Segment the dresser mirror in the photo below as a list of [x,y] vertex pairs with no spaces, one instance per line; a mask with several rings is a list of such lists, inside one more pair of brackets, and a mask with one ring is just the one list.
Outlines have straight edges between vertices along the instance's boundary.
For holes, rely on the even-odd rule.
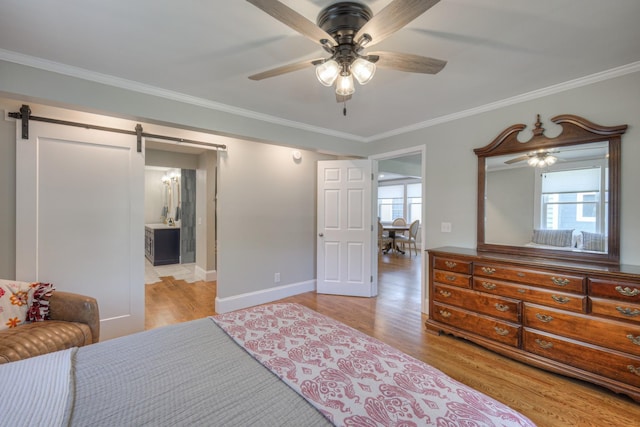
[[505,129],[496,139],[486,146],[474,150],[478,158],[478,197],[477,250],[575,261],[587,261],[608,264],[619,264],[620,145],[627,126],[601,126],[575,115],[561,115],[550,119],[560,130],[556,137],[546,137],[539,115],[528,140],[522,141],[526,125],[518,124]]

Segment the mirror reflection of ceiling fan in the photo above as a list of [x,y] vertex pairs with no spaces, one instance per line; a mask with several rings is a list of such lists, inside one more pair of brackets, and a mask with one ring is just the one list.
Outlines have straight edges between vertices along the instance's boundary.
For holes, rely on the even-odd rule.
[[503,163],[508,164],[512,164],[520,162],[526,160],[529,165],[535,167],[539,167],[550,166],[556,163],[558,158],[552,154],[558,153],[558,151],[542,150],[537,150],[525,154],[508,160]]
[[250,76],[251,80],[260,80],[299,70],[315,65],[316,75],[321,84],[331,88],[335,83],[336,101],[345,102],[350,99],[355,91],[354,78],[362,85],[368,83],[372,78],[377,67],[389,68],[406,72],[436,74],[446,65],[446,61],[412,54],[382,51],[363,53],[364,49],[375,45],[399,30],[439,2],[441,0],[393,0],[375,16],[368,6],[354,2],[337,2],[323,9],[317,17],[317,25],[287,6],[277,0],[246,0],[276,19],[317,43],[331,56],[327,58],[318,58],[285,65]]

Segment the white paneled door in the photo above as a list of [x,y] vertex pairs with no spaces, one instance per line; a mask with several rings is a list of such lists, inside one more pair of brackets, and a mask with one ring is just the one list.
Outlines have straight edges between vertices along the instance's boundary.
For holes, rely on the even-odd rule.
[[372,249],[376,243],[372,218],[374,213],[371,193],[374,178],[372,160],[341,160],[339,161],[318,161],[317,252],[317,292],[321,293],[368,297],[377,295],[377,263],[373,261],[376,254]]
[[51,282],[57,289],[88,295],[97,298],[101,319],[101,340],[144,330],[144,155],[136,151],[136,136],[31,121],[28,141],[21,138],[21,125],[17,124],[17,169],[16,280]]

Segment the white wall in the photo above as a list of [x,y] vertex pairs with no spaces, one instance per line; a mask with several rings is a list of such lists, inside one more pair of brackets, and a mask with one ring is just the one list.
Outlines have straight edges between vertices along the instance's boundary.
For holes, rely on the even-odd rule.
[[162,220],[161,214],[164,205],[165,193],[164,185],[161,180],[166,172],[161,170],[145,168],[145,198],[144,202],[145,224],[160,223]]

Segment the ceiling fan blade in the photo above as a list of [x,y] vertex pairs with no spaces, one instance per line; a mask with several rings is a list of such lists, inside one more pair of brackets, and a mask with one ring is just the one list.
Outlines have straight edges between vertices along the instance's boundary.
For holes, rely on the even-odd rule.
[[254,5],[281,22],[317,43],[323,45],[320,40],[327,40],[328,46],[336,46],[337,44],[333,38],[329,34],[300,14],[277,0],[246,0],[250,3]]
[[506,164],[511,164],[523,161],[528,159],[531,157],[528,155],[524,155],[514,158],[511,159],[504,162]]
[[357,33],[354,40],[358,42],[364,34],[369,34],[373,40],[366,45],[371,46],[381,41],[394,33],[418,17],[441,0],[394,0],[366,23]]
[[339,103],[343,103],[351,99],[352,97],[352,95],[340,95],[336,94],[336,102]]
[[378,51],[380,52],[372,52],[368,54],[369,57],[378,56],[379,58],[375,63],[377,67],[390,68],[407,72],[431,74],[436,74],[443,69],[447,62],[442,60],[417,55],[395,52]]
[[254,80],[262,80],[268,78],[277,76],[291,72],[297,71],[305,68],[313,66],[322,61],[323,61],[323,58],[316,58],[286,65],[278,67],[259,73],[249,76],[249,79]]

